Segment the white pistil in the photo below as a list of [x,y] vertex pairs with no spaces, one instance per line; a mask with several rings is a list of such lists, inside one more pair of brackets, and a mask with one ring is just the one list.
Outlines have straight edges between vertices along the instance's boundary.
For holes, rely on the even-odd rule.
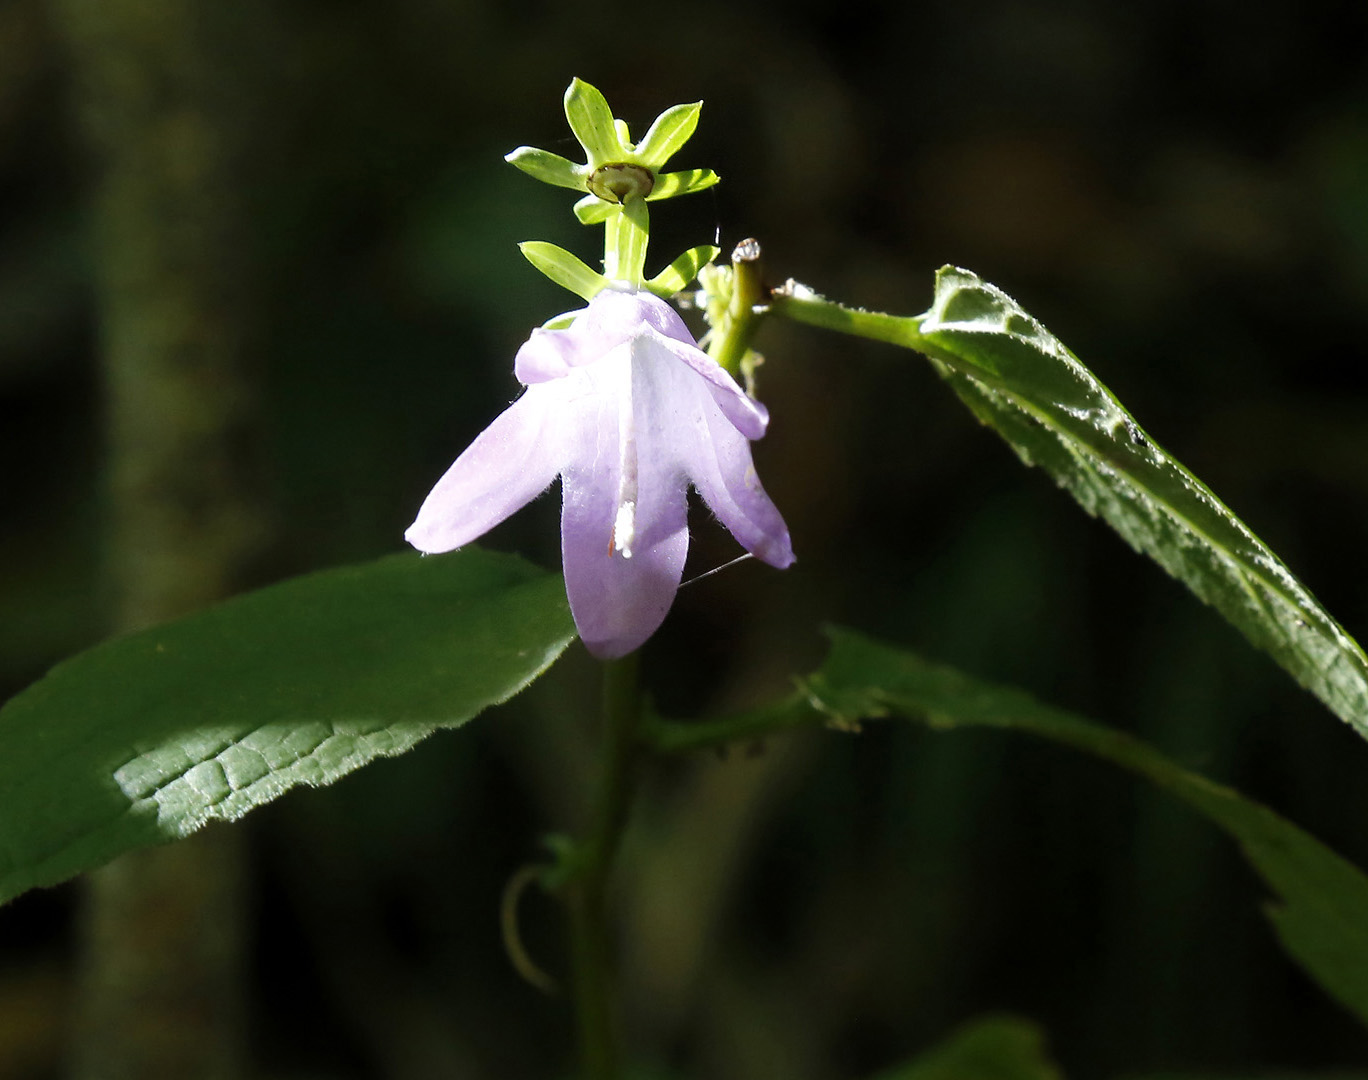
[[633,399],[635,367],[635,356],[628,359],[627,392],[621,395],[619,417],[619,485],[617,499],[618,506],[613,529],[613,549],[621,553],[625,559],[630,559],[635,538],[635,518],[638,483],[638,460],[636,444]]
[[635,502],[631,500],[620,502],[614,525],[614,546],[627,560],[632,557],[632,547],[635,537]]

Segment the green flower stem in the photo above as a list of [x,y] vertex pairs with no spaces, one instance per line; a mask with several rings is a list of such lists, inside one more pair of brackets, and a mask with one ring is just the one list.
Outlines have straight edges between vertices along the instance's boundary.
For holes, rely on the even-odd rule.
[[762,278],[759,243],[753,240],[745,240],[732,253],[732,291],[729,299],[726,320],[710,342],[709,353],[723,369],[734,376],[739,373],[751,339],[765,310],[765,291]]
[[644,271],[649,232],[649,213],[645,199],[634,194],[628,197],[619,210],[611,214],[605,222],[605,275],[608,279],[627,282],[640,288],[644,281]]
[[605,664],[604,689],[604,762],[595,804],[591,835],[576,853],[576,873],[568,892],[571,921],[571,951],[575,1006],[579,1033],[582,1080],[619,1080],[621,1067],[613,1021],[611,995],[611,963],[606,912],[607,886],[634,792],[635,759],[640,748],[638,734],[641,718],[641,695],[639,681],[639,652]]
[[790,281],[787,285],[774,291],[771,298],[770,309],[772,313],[805,324],[912,349],[938,357],[944,353],[920,333],[920,318],[897,316],[846,307],[821,297],[806,287]]

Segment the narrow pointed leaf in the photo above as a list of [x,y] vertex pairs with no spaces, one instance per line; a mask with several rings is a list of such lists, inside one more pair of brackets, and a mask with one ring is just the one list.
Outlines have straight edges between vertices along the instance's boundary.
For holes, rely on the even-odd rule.
[[[1138,739],[1041,703],[1021,691],[976,680],[960,672],[846,630],[832,630],[832,653],[789,707],[796,713],[815,708],[831,719],[849,721],[893,715],[925,721],[935,730],[969,727],[1001,728],[1040,736],[1099,757],[1144,778],[1188,804],[1232,838],[1278,899],[1265,909],[1285,950],[1327,991],[1364,1022],[1368,1024],[1368,876],[1308,834],[1262,805],[1180,767]],[[782,718],[772,711],[766,720],[771,727],[781,726]]]
[[574,206],[574,211],[577,218],[582,224],[589,225],[598,224],[606,221],[614,212],[619,212],[621,208],[619,204],[611,203],[592,194],[588,194],[576,202]]
[[1368,737],[1368,661],[1361,648],[1265,544],[1202,483],[1144,432],[1116,398],[1068,349],[1002,291],[964,270],[948,267],[938,272],[934,307],[920,318],[905,318],[841,307],[795,285],[775,296],[773,310],[797,320],[922,351],[975,415],[1005,438],[1025,463],[1041,466],[1090,513],[1102,517],[1135,549],[1148,555],[1215,609],[1363,736]]
[[564,100],[565,113],[570,127],[588,156],[590,168],[596,168],[605,163],[621,159],[625,155],[620,145],[612,113],[602,93],[597,88],[575,77],[567,89]]
[[585,183],[579,166],[565,158],[547,151],[525,146],[516,149],[505,156],[505,160],[525,173],[542,182],[561,187],[584,191]]
[[518,559],[470,548],[449,555],[424,558],[408,554],[310,575],[247,595],[166,625],[107,642],[67,661],[0,709],[0,903],[34,886],[52,885],[130,850],[183,837],[212,819],[231,820],[299,785],[325,785],[377,758],[402,754],[437,729],[458,727],[485,708],[515,695],[553,663],[574,635],[561,580]]
[[646,200],[653,201],[698,192],[713,186],[719,182],[719,177],[711,169],[695,169],[689,171],[660,174],[656,177],[655,184]]
[[990,1016],[972,1021],[951,1034],[946,1040],[926,1053],[903,1066],[879,1074],[876,1080],[1062,1080],[1062,1075],[1047,1054],[1044,1036],[1038,1026],[1026,1020],[1009,1016]]
[[518,244],[520,251],[530,263],[554,282],[588,301],[606,286],[606,279],[570,252],[551,243],[542,241],[529,241]]
[[719,253],[720,249],[710,244],[693,248],[678,257],[663,271],[647,282],[647,286],[653,293],[666,299],[670,299],[689,285],[697,276],[701,268],[711,263]]
[[658,171],[691,137],[697,126],[702,105],[701,101],[672,107],[659,115],[636,148],[636,159],[649,168]]

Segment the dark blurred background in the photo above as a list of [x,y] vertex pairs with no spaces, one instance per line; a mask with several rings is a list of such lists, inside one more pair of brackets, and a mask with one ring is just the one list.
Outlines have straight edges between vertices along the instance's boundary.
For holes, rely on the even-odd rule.
[[[701,130],[676,163],[719,171],[719,189],[657,207],[652,267],[696,243],[759,237],[774,281],[792,276],[841,301],[912,315],[929,306],[933,269],[953,261],[1004,287],[1083,358],[1146,426],[1278,551],[1352,633],[1368,630],[1362,554],[1368,535],[1368,10],[1361,2],[1013,2],[766,6],[704,0],[672,8],[437,0],[186,1],[180,25],[136,0],[2,0],[0,15],[0,686],[8,695],[121,624],[111,566],[110,383],[102,360],[133,303],[147,340],[183,315],[165,278],[204,283],[184,339],[233,343],[252,509],[216,529],[252,538],[236,587],[393,552],[429,485],[516,392],[510,358],[530,327],[575,303],[523,263],[514,243],[547,238],[595,260],[600,235],[573,222],[570,193],[539,186],[501,161],[519,143],[575,154],[558,103],[572,74],[596,83],[637,134],[667,105],[705,98]],[[643,1077],[855,1079],[912,1055],[976,1013],[1005,1009],[1039,1020],[1068,1076],[1368,1067],[1366,1035],[1281,955],[1260,913],[1261,889],[1224,839],[1181,807],[1069,752],[991,733],[931,734],[912,726],[870,725],[859,739],[831,733],[774,741],[757,754],[685,762],[650,777],[618,876],[627,1031]],[[760,702],[821,659],[820,623],[842,622],[1140,734],[1186,765],[1243,788],[1368,867],[1368,748],[1224,624],[977,425],[919,357],[798,327],[764,326],[760,391],[774,418],[756,463],[791,528],[800,562],[785,574],[748,562],[684,590],[645,661],[657,704],[681,717]],[[597,673],[579,647],[513,704],[321,792],[300,792],[249,818],[247,1055],[258,1077],[512,1078],[563,1075],[571,1032],[566,1005],[521,983],[501,952],[496,915],[503,882],[583,813]],[[0,912],[0,1078],[57,1078],[69,1056],[79,885],[30,894]],[[121,206],[156,207],[164,172],[205,199],[166,207],[187,224],[181,264],[147,270],[132,301],[125,290],[145,227]],[[558,505],[552,494],[486,540],[554,567]],[[563,970],[558,911],[530,895],[521,914],[529,950],[552,971]],[[731,559],[735,544],[697,507],[692,573]]]

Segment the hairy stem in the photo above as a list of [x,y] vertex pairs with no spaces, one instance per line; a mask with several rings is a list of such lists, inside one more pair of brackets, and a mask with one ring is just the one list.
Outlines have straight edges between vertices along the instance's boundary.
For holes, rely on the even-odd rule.
[[803,285],[790,280],[785,286],[775,289],[771,295],[770,306],[771,313],[802,323],[855,336],[892,344],[939,356],[939,352],[920,334],[921,318],[896,316],[848,307],[822,297]]
[[750,342],[762,316],[765,293],[763,282],[760,245],[755,239],[747,239],[738,244],[732,254],[732,289],[724,322],[716,328],[708,352],[723,369],[735,376],[741,373],[743,361],[750,347]]

